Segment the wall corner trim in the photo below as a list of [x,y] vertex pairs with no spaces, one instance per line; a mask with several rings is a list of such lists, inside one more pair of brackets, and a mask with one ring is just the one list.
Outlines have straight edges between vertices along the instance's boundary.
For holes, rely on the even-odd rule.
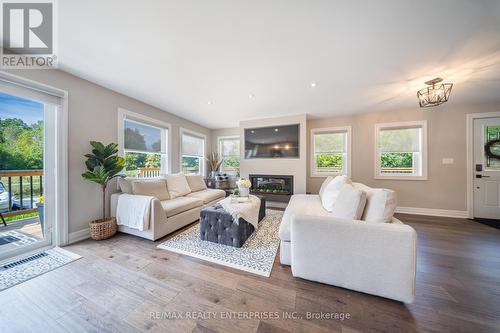
[[405,207],[400,207],[398,206],[395,211],[395,213],[409,214],[418,215],[424,215],[440,217],[444,217],[461,218],[466,219],[469,215],[467,211],[455,210],[436,209],[430,208]]
[[88,228],[84,228],[86,229],[81,229],[81,230],[69,233],[69,235],[68,244],[76,243],[76,242],[90,238],[90,229]]

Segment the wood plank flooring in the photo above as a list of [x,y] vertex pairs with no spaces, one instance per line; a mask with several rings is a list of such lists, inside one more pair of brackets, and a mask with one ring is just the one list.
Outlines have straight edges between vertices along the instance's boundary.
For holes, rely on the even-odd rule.
[[[0,293],[0,332],[300,332],[496,332],[500,332],[500,231],[468,220],[406,215],[401,214],[397,217],[417,230],[419,239],[417,293],[416,301],[409,305],[386,299],[292,277],[290,267],[280,265],[277,256],[271,277],[266,278],[155,248],[159,244],[121,233],[109,240],[98,242],[88,240],[66,247],[84,258]],[[284,319],[283,313],[304,317],[307,312],[349,314],[349,319],[341,320],[315,319]],[[190,311],[214,313],[216,318],[167,319],[162,317],[170,311],[175,312]],[[220,319],[221,313],[270,313],[279,315],[280,319],[259,317]]]

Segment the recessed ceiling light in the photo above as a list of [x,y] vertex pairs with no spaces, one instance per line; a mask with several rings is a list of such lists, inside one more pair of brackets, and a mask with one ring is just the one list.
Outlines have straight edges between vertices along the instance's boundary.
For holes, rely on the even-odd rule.
[[277,128],[275,128],[274,131],[277,132],[280,130]]
[[208,105],[212,105],[214,103],[212,101],[208,101],[207,103]]
[[313,82],[310,83],[310,85],[313,89],[314,88],[317,86],[317,83],[313,81]]
[[249,93],[249,98],[252,99],[256,96],[255,95],[251,93],[250,95]]

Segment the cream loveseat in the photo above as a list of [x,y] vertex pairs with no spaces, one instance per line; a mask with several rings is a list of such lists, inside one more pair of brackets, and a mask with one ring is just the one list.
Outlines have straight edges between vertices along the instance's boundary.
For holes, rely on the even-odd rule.
[[[225,197],[225,191],[214,189],[207,189],[202,176],[185,176],[181,174],[175,175],[168,175],[153,179],[141,178],[129,178],[119,179],[119,185],[121,192],[112,194],[111,199],[111,212],[112,216],[117,216],[117,209],[120,196],[125,193],[135,195],[152,196],[149,218],[149,227],[143,231],[123,225],[118,225],[118,230],[122,232],[149,239],[154,241],[183,227],[199,219],[201,209],[217,202]],[[144,182],[164,182],[166,188],[159,190],[155,189]]]
[[[415,230],[392,216],[396,205],[396,196],[394,191],[383,189],[374,189],[358,183],[343,186],[341,191],[333,192],[333,209],[326,210],[324,204],[329,208],[325,193],[330,177],[323,185],[319,195],[294,195],[286,209],[280,227],[280,264],[291,265],[293,276],[380,296],[408,303],[413,302],[415,295],[415,288],[417,237]],[[346,209],[337,205],[351,206],[351,201],[356,201],[349,211],[358,218],[335,217]],[[353,199],[344,193],[344,187],[348,187],[348,192],[354,193],[360,200]]]

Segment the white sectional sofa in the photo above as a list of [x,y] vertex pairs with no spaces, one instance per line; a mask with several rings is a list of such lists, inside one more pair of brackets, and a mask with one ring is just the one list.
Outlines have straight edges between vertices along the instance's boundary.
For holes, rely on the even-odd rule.
[[358,183],[353,183],[354,188],[362,191],[366,197],[366,204],[361,218],[356,220],[335,217],[335,214],[324,209],[321,195],[294,195],[286,209],[280,227],[279,234],[281,242],[280,249],[280,264],[291,265],[293,276],[302,278],[410,303],[414,300],[416,267],[417,237],[415,230],[392,216],[396,205],[395,192],[383,189],[373,189]]
[[[217,202],[225,197],[225,191],[214,189],[207,189],[201,176],[167,175],[160,178],[165,181],[167,193],[163,195],[154,193],[139,193],[142,195],[150,195],[154,197],[151,201],[149,220],[149,228],[145,230],[140,230],[123,225],[118,225],[118,230],[122,232],[145,238],[154,241],[183,227],[199,219],[201,209]],[[117,216],[117,209],[120,196],[126,193],[135,196],[133,182],[147,182],[156,181],[159,179],[130,178],[119,179],[120,192],[111,195],[111,212],[112,216]]]

